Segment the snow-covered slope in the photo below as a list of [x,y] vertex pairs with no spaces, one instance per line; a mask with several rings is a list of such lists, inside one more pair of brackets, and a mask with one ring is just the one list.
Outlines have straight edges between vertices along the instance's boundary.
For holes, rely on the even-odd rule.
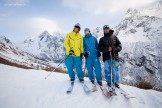
[[63,59],[65,55],[64,47],[63,46],[64,35],[60,33],[56,33],[52,35],[50,34],[46,31],[45,31],[38,36],[32,37],[27,38],[21,45],[20,45],[23,50],[27,51],[27,52],[37,56],[38,57],[44,60],[49,61],[53,61],[57,62]]
[[[137,97],[129,100],[127,100],[118,92],[117,91],[117,96],[115,96],[111,98],[106,98],[101,92],[98,85],[98,91],[89,94],[85,94],[80,84],[76,79],[73,91],[71,94],[66,94],[66,91],[68,87],[69,83],[69,79],[67,74],[53,73],[46,81],[44,78],[48,73],[42,70],[27,70],[14,67],[12,67],[0,64],[1,71],[0,72],[0,107],[3,108],[161,108],[162,104],[162,93],[152,90],[144,90],[129,86],[121,85],[120,86],[128,93],[135,97]],[[89,88],[91,85],[87,78],[86,82]]]

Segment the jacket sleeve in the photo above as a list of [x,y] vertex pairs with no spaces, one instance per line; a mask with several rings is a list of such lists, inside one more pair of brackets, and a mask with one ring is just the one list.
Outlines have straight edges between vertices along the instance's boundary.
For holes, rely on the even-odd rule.
[[69,36],[68,33],[64,41],[64,46],[66,50],[66,55],[69,55],[70,48],[69,45]]
[[99,40],[99,44],[98,47],[99,51],[103,53],[108,52],[108,47],[105,47],[103,39],[102,38]]
[[120,52],[122,50],[122,46],[120,40],[119,41],[118,37],[116,37],[116,44],[117,52]]
[[82,54],[84,51],[83,38],[83,36],[81,36],[81,49],[80,50]]
[[83,38],[83,42],[84,48],[84,54],[87,50],[86,47],[85,38]]
[[99,50],[98,45],[98,41],[95,37],[95,46],[97,50],[98,52]]

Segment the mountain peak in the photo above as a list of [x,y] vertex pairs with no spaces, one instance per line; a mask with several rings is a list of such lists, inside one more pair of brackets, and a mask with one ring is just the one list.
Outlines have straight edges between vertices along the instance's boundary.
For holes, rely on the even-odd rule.
[[44,38],[46,37],[47,38],[53,36],[50,34],[49,33],[46,29],[45,31],[41,33],[38,37],[40,41]]
[[11,41],[4,36],[1,36],[0,34],[0,41],[5,41],[7,43],[11,43]]
[[137,13],[138,12],[137,9],[130,8],[127,10],[127,14]]
[[140,13],[148,16],[154,16],[162,18],[162,1],[157,1],[159,2],[154,2],[150,4],[149,5],[144,7],[140,9],[139,8]]
[[50,35],[48,31],[46,30],[44,31],[40,34],[40,36],[43,35],[47,35],[45,36]]
[[157,7],[162,8],[162,1],[157,1],[159,2],[154,3]]
[[136,14],[140,14],[139,13],[137,9],[129,8],[126,13],[126,14],[124,18],[127,18],[135,16]]

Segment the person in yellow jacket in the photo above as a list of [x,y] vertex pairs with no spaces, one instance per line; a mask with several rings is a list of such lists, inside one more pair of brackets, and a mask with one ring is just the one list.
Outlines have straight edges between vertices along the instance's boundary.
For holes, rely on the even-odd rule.
[[81,28],[80,24],[78,23],[74,25],[74,28],[72,32],[68,33],[64,41],[64,46],[66,50],[66,56],[67,56],[65,60],[65,64],[69,75],[71,81],[74,81],[75,79],[75,74],[73,70],[75,66],[76,69],[78,78],[80,81],[84,81],[84,73],[82,69],[82,58],[84,49],[83,48],[83,37],[79,32]]

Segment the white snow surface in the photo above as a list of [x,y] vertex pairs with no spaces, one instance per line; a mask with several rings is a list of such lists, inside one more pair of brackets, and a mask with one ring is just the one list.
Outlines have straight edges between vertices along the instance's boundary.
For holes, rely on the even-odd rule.
[[[35,70],[29,69],[31,70],[22,69],[5,65],[1,64],[0,65],[0,108],[161,108],[162,104],[162,92],[158,92],[153,90],[144,90],[134,87],[124,85],[120,85],[122,89],[123,89],[132,96],[136,97],[129,100],[126,100],[118,91],[117,94],[119,95],[109,98],[104,97],[104,96],[98,86],[98,91],[87,94],[86,95],[84,91],[78,80],[75,81],[75,83],[73,91],[71,94],[66,94],[66,91],[69,85],[69,78],[67,74],[56,73],[52,73],[52,74],[49,78],[45,80],[44,77],[50,73],[42,70]],[[88,79],[86,77],[85,81],[89,88],[92,86]],[[104,87],[106,85],[105,81],[104,83]]]

